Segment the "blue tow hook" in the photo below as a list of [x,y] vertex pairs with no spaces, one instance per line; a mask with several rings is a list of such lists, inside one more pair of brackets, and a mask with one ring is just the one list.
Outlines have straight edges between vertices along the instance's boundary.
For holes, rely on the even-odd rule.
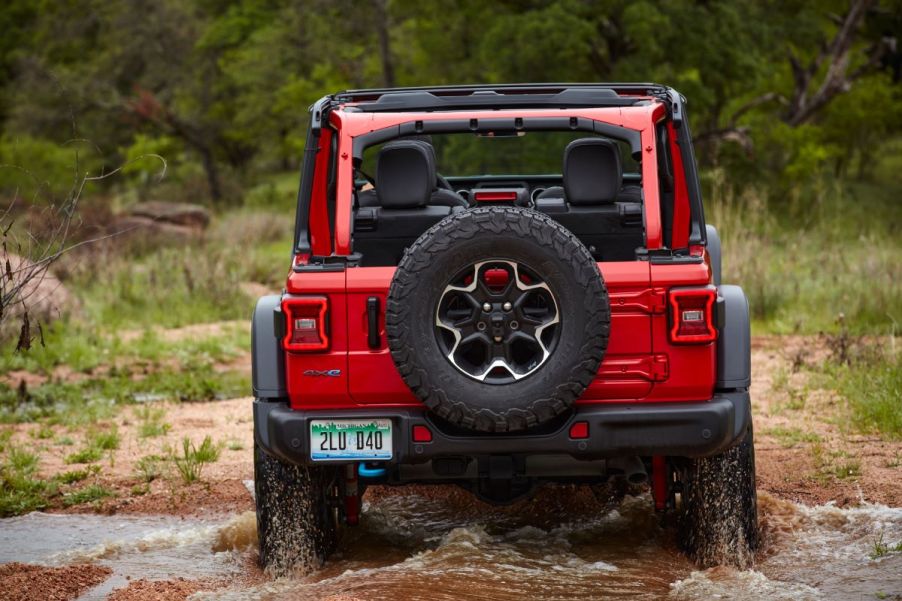
[[368,467],[365,463],[361,462],[358,467],[358,476],[365,478],[375,478],[384,476],[387,472],[386,468],[376,467]]

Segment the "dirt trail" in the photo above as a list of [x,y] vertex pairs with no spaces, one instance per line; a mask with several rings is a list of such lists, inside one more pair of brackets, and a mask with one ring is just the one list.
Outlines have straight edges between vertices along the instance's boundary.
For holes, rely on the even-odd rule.
[[902,441],[883,441],[878,437],[851,432],[845,423],[843,401],[835,392],[816,388],[804,366],[816,366],[830,358],[825,347],[816,337],[774,336],[754,338],[752,355],[753,373],[752,398],[755,429],[758,488],[779,497],[811,505],[833,502],[840,506],[855,505],[864,501],[902,507]]
[[[834,503],[840,507],[877,503],[894,507],[902,506],[902,488],[898,484],[901,474],[902,442],[889,442],[844,431],[840,400],[832,393],[811,387],[802,364],[826,360],[826,350],[812,337],[756,337],[753,344],[753,410],[755,419],[759,493],[763,500],[762,518],[766,528],[779,534],[787,523],[798,525],[797,508],[783,500],[812,505]],[[190,519],[233,520],[207,545],[217,551],[242,548],[253,538],[252,503],[246,484],[254,476],[251,455],[253,441],[250,397],[219,402],[192,404],[147,404],[166,413],[161,421],[169,426],[163,436],[141,437],[140,405],[125,408],[115,419],[94,426],[101,429],[115,426],[120,438],[119,449],[107,452],[99,464],[101,471],[86,482],[102,484],[114,490],[117,496],[88,505],[51,509],[56,512],[131,515],[172,515]],[[378,513],[413,504],[419,510],[434,503],[457,517],[440,519],[444,534],[415,544],[431,546],[452,528],[455,520],[476,520],[492,511],[452,487],[405,490],[372,489],[367,501]],[[178,452],[185,436],[198,445],[207,435],[222,448],[219,460],[204,467],[200,482],[185,485],[169,461],[160,462],[163,471],[148,484],[140,472],[141,458]],[[45,477],[83,466],[65,464],[65,457],[82,446],[85,434],[55,427],[53,440],[39,440],[31,435],[38,425],[17,425],[14,440],[37,448],[41,456],[40,471]],[[117,589],[115,599],[185,598],[196,591],[218,589],[225,583],[218,578],[192,578],[188,575],[175,580],[137,580]],[[385,542],[372,557],[343,559],[334,565],[343,570],[385,561],[407,563],[410,550],[405,535],[379,531],[378,539]],[[713,591],[723,579],[715,572],[681,584],[681,592]],[[499,540],[466,530],[473,542],[448,541],[449,549],[457,549],[457,545],[498,546]],[[250,554],[240,556],[241,572],[248,582],[263,582]],[[675,578],[689,568],[670,548],[666,553]],[[316,586],[309,598],[327,598],[346,589]],[[581,495],[567,495],[564,503],[551,492],[552,505],[584,504]],[[554,522],[529,522],[529,527],[557,533]],[[545,511],[534,501],[515,511],[525,514]],[[60,446],[50,442],[65,435],[75,440],[74,446]],[[29,582],[52,580],[51,573],[36,572]],[[409,532],[410,525],[395,521],[388,525]],[[601,555],[611,562],[616,555],[606,551]],[[294,598],[296,591],[273,598]],[[328,569],[322,577],[340,577]],[[531,570],[545,570],[539,564],[527,566]],[[850,474],[843,473],[846,466],[854,467]],[[497,564],[490,557],[486,569]],[[70,486],[74,489],[84,486],[84,482]]]
[[[826,349],[813,337],[756,337],[753,344],[753,410],[755,423],[759,489],[779,497],[809,504],[834,502],[841,506],[865,501],[902,506],[902,487],[897,486],[902,470],[902,441],[882,441],[877,437],[844,432],[841,401],[833,392],[806,388],[808,375],[799,366],[800,362],[816,363],[827,359]],[[114,489],[119,495],[96,506],[77,506],[66,511],[89,511],[180,514],[204,514],[211,511],[228,513],[253,509],[244,482],[253,478],[251,451],[253,443],[251,397],[216,402],[185,404],[151,403],[126,407],[115,419],[96,425],[97,430],[115,427],[120,437],[119,449],[106,452],[99,464],[102,472],[92,480]],[[180,452],[185,436],[198,445],[207,435],[222,448],[219,460],[203,467],[202,482],[184,486],[170,462],[160,461],[161,475],[145,486],[138,463],[149,455],[165,456],[171,452]],[[35,448],[41,455],[40,472],[45,477],[85,466],[65,464],[65,458],[84,445],[85,433],[73,433],[60,426],[53,427],[53,439],[39,440],[30,435],[39,425],[25,424],[17,426],[14,441]],[[159,437],[142,437],[140,413],[147,407],[164,411],[161,421],[169,430]],[[856,473],[839,478],[834,472],[845,465],[854,466]],[[75,442],[71,447],[54,444],[52,440],[67,436]],[[239,368],[248,367],[249,357],[244,357]]]

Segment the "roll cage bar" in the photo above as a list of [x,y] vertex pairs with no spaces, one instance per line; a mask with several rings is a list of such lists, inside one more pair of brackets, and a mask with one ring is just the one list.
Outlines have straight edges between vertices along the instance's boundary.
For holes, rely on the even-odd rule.
[[[312,193],[312,174],[322,128],[327,126],[330,112],[338,107],[347,112],[385,112],[524,109],[533,108],[591,108],[639,106],[657,100],[662,103],[673,126],[683,159],[683,169],[692,215],[689,245],[703,245],[707,244],[702,199],[691,134],[685,109],[686,99],[672,87],[653,83],[536,83],[532,84],[493,84],[390,88],[353,89],[322,97],[310,107],[310,122],[301,169],[301,183],[299,188],[295,229],[293,258],[310,256],[309,210]],[[630,137],[613,135],[630,141],[635,151],[634,141]],[[374,131],[373,140],[366,141],[371,144],[380,136]],[[362,150],[362,145],[355,144],[355,151]],[[328,263],[330,258],[320,258],[321,262]]]

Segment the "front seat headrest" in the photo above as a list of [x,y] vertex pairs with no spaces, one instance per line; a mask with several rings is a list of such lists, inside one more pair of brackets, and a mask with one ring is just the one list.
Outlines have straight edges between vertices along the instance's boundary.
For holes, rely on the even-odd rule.
[[615,202],[622,183],[622,171],[619,146],[611,140],[599,138],[584,138],[573,141],[566,147],[564,155],[563,178],[565,195],[568,202],[575,205],[607,204]]
[[384,145],[378,154],[376,174],[376,192],[380,206],[391,209],[415,208],[426,206],[435,187],[436,175],[434,152],[421,142],[413,140],[395,140]]

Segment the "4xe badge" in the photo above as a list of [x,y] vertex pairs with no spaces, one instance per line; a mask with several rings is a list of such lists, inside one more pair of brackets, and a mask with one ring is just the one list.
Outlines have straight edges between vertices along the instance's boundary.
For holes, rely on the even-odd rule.
[[342,373],[340,369],[318,370],[308,369],[303,372],[303,376],[324,377],[340,377]]

